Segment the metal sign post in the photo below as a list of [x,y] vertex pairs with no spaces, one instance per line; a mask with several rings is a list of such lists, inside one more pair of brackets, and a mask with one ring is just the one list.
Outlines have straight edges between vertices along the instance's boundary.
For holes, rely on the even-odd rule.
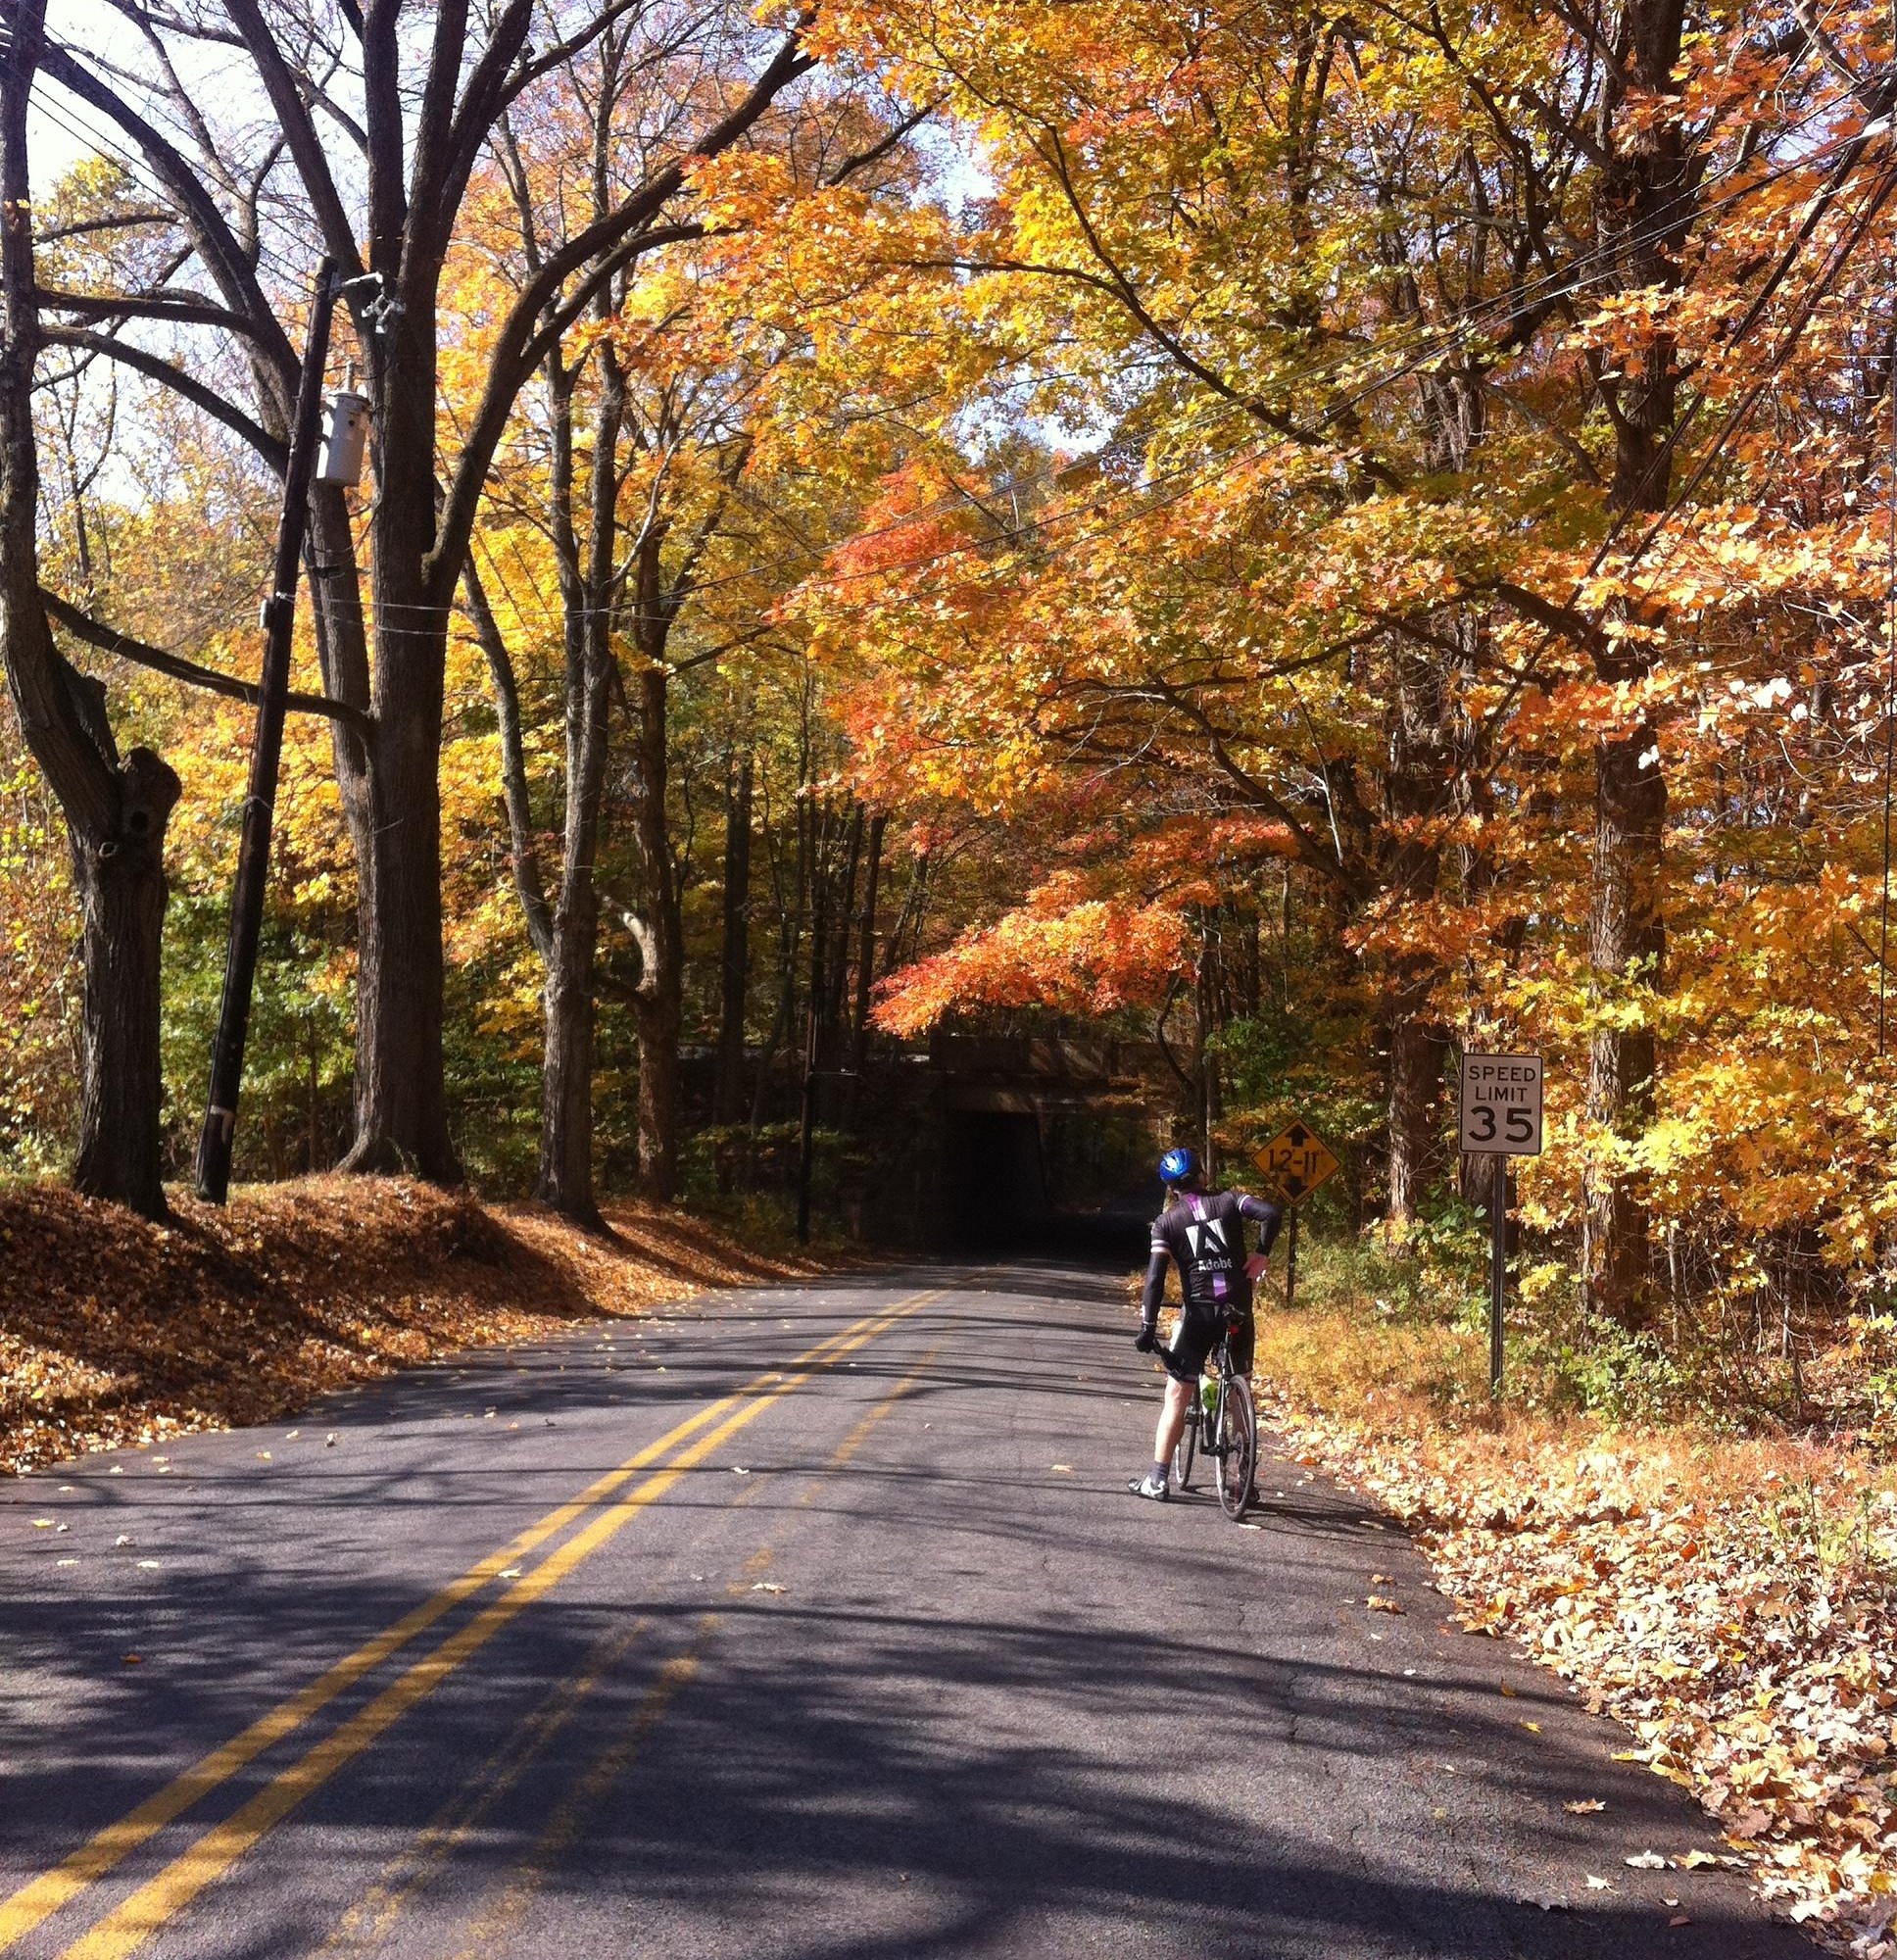
[[1254,1162],[1271,1186],[1284,1197],[1289,1209],[1287,1231],[1286,1310],[1293,1307],[1298,1235],[1298,1205],[1341,1167],[1338,1158],[1308,1125],[1296,1120],[1254,1154]]
[[1489,1202],[1491,1238],[1489,1341],[1489,1385],[1491,1396],[1499,1396],[1503,1377],[1507,1245],[1508,1158],[1542,1153],[1543,1061],[1539,1055],[1464,1054],[1462,1061],[1459,1102],[1459,1144],[1464,1154],[1489,1154],[1493,1181]]

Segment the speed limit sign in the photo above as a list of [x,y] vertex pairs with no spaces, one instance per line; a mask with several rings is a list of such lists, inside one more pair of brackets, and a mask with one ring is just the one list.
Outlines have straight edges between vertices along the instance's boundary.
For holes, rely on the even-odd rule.
[[1468,1154],[1537,1155],[1542,1152],[1543,1060],[1538,1054],[1463,1054],[1459,1115],[1459,1150]]

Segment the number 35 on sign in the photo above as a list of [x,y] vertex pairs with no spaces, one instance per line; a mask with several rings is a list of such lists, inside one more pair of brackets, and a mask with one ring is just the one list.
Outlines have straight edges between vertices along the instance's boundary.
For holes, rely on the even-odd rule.
[[1464,1054],[1462,1060],[1459,1117],[1460,1150],[1469,1154],[1532,1155],[1542,1152],[1543,1061],[1537,1054]]

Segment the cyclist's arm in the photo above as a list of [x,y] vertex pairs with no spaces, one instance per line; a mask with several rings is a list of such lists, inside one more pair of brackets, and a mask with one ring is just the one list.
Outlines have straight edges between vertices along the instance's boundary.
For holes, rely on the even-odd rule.
[[1235,1193],[1240,1216],[1255,1222],[1259,1227],[1257,1253],[1260,1258],[1268,1255],[1280,1231],[1283,1215],[1280,1207],[1248,1194]]
[[1170,1256],[1168,1248],[1156,1239],[1151,1245],[1148,1266],[1143,1290],[1142,1312],[1143,1325],[1150,1329],[1156,1327],[1163,1296],[1166,1271]]

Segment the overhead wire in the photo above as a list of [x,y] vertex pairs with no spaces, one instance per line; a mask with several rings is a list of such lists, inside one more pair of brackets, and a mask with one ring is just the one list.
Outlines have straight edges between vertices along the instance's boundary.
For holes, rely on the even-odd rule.
[[[98,128],[74,119],[71,112],[55,107],[43,92],[36,97],[35,110],[67,135],[122,167],[134,183],[173,211],[177,208],[175,197],[156,174],[148,160]],[[308,287],[312,269],[298,270],[264,243],[261,221],[254,247],[256,267],[269,270],[293,286]],[[79,51],[68,47],[66,51],[76,55]]]
[[[1442,359],[1457,346],[1484,328],[1487,321],[1583,290],[1592,280],[1585,270],[1579,276],[1550,273],[1525,287],[1500,294],[1467,312],[1447,330],[1419,322],[1415,343],[1420,349],[1434,336],[1438,345],[1419,363],[1408,365],[1370,389],[1395,384],[1431,359]],[[1715,211],[1810,168],[1833,148],[1855,139],[1846,135],[1793,159],[1707,209]],[[1286,387],[1292,389],[1348,369],[1355,362],[1392,351],[1387,339],[1362,349],[1344,349],[1289,377]],[[1739,158],[1649,217],[1650,235],[1658,236],[1681,210],[1704,203],[1704,187],[1748,167],[1751,159]],[[146,174],[143,161],[98,131],[81,131],[66,125],[79,140],[95,142],[124,165],[163,201],[170,194]],[[1828,98],[1818,103],[1779,133],[1777,140],[1785,140],[1842,108],[1844,98]],[[307,273],[300,273],[265,249],[259,238],[259,259],[296,286],[307,282]],[[1207,419],[1207,424],[1247,411],[1246,403],[1219,403]],[[1592,276],[1611,276],[1611,269],[1600,267]],[[1272,446],[1268,440],[1260,443],[1258,453]],[[1344,413],[1364,398],[1344,404]],[[732,577],[754,575],[750,570]]]
[[[1443,352],[1480,330],[1487,319],[1585,289],[1590,280],[1553,271],[1522,288],[1499,294],[1466,313],[1451,329],[1434,328],[1424,321],[1415,331],[1420,340],[1434,334],[1447,337]],[[147,164],[118,140],[67,122],[61,124],[78,140],[92,142],[122,165],[162,202],[171,194],[150,174]],[[1661,235],[1680,212],[1703,204],[1704,187],[1749,167],[1752,159],[1740,157],[1649,217],[1649,237]],[[1845,136],[1792,159],[1731,195],[1733,203],[1811,167],[1830,150],[1855,138]],[[1300,385],[1348,368],[1354,361],[1389,349],[1387,340],[1360,349],[1345,349],[1292,376],[1289,386]],[[1816,104],[1777,134],[1776,140],[1786,140],[1841,109],[1844,98],[1829,98]],[[298,288],[308,283],[309,270],[298,270],[263,246],[261,236],[257,245],[260,261]],[[1218,415],[1244,413],[1243,403],[1219,404]],[[76,59],[84,52],[62,43]],[[1725,200],[1706,209],[1721,210]]]
[[[1146,500],[1125,517],[1088,533],[1085,541],[1107,536],[1177,502],[1202,484],[1233,473],[1301,435],[1315,437],[1387,389],[1450,356],[1500,320],[1571,297],[1614,276],[1613,266],[1599,258],[1496,295],[1468,310],[1447,327],[1421,321],[1409,334],[1344,348],[1285,377],[1278,392],[1287,396],[1393,353],[1406,356],[1395,368],[1368,377],[1360,387],[1326,408],[1313,424],[1291,436],[1277,430],[1232,455],[1150,474],[1130,492]],[[1709,204],[1704,189],[1750,167],[1753,158],[1736,159],[1647,218],[1646,238],[1661,236],[1687,208],[1704,217],[1720,214],[1792,176],[1810,172],[1863,135],[1854,130],[1801,153]],[[1013,526],[1002,538],[965,539],[908,563],[910,570],[971,551],[987,551],[1064,527],[1105,508],[1103,497]],[[807,548],[704,581],[696,589],[700,594],[808,564],[813,555]],[[64,124],[78,140],[95,142],[125,165],[141,184],[163,199],[170,195],[147,175],[142,161],[94,131],[74,129]],[[1819,103],[1777,134],[1781,142],[1846,107],[1846,98],[1832,97]],[[1253,402],[1218,402],[1185,433],[1258,413]],[[936,510],[854,534],[852,542],[899,534],[926,516],[963,508],[963,500],[948,499]],[[400,631],[379,615],[394,610],[437,617],[457,611],[456,605],[378,601],[378,629]],[[821,587],[884,574],[869,569],[822,571],[806,582]],[[295,283],[306,278],[263,248],[260,238],[259,259]],[[1033,485],[1039,476],[1006,478],[994,495]],[[1153,503],[1149,493],[1175,481],[1182,487]],[[1130,486],[1114,485],[1106,495],[1125,496]]]
[[[1451,328],[1419,328],[1410,344],[1418,351],[1392,370],[1377,375],[1328,409],[1302,433],[1316,435],[1379,395],[1454,353],[1458,346],[1485,331],[1491,320],[1521,312],[1525,302],[1537,305],[1572,295],[1616,275],[1604,262],[1558,282],[1554,276],[1524,292],[1506,292],[1473,310]],[[1276,432],[1233,455],[1204,466],[1187,465],[1149,476],[1133,490],[1138,495],[1185,477],[1182,487],[1171,495],[1143,505],[1121,522],[1088,535],[1100,537],[1179,501],[1201,484],[1219,479],[1295,439]],[[1094,503],[1032,519],[1009,530],[1004,537],[963,540],[904,563],[909,571],[969,552],[986,552],[1074,522],[1101,505]],[[1774,183],[1805,172],[1858,138],[1844,135],[1773,171],[1765,177],[1704,208],[1714,216]],[[1366,348],[1353,348],[1291,374],[1285,383],[1286,393],[1328,377],[1392,349],[1386,339]],[[924,519],[964,506],[948,499],[929,510],[881,527],[853,534],[851,543],[899,534]],[[763,576],[808,559],[804,553],[703,582],[702,593],[723,583]],[[818,588],[883,576],[883,567],[818,573],[805,582]],[[1247,412],[1243,403],[1220,403],[1199,426],[1209,426]],[[1033,479],[1004,479],[994,494],[1031,485]],[[1654,237],[1672,225],[1672,216],[1655,220]]]
[[[1396,368],[1369,377],[1362,386],[1329,406],[1302,433],[1315,436],[1485,331],[1491,322],[1522,311],[1526,294],[1513,291],[1492,297],[1447,328],[1426,325],[1399,337],[1342,351],[1292,373],[1283,385],[1288,394],[1364,364],[1379,353],[1412,351]],[[1234,454],[1150,474],[1130,491],[1144,500],[1126,514],[1086,533],[1082,542],[1093,542],[1146,518],[1295,439],[1275,431]],[[955,557],[1014,547],[1035,536],[1052,533],[1107,507],[1103,496],[1019,523],[1000,536],[963,539],[904,562],[903,570],[915,571]],[[1775,183],[1809,171],[1858,138],[1854,132],[1807,153],[1703,209],[1715,216]],[[1598,262],[1558,282],[1552,276],[1527,289],[1530,304],[1539,305],[1577,294],[1615,275],[1613,266]],[[694,590],[698,596],[733,584],[761,579],[810,562],[814,554],[805,549],[700,582]],[[966,508],[966,499],[947,498],[909,516],[851,534],[851,544],[900,535],[921,521]],[[803,581],[807,588],[822,589],[885,577],[885,566],[819,571]],[[1247,413],[1243,403],[1220,402],[1186,430],[1207,429]],[[1037,484],[1040,476],[1004,477],[990,493],[998,497]],[[454,610],[453,605],[425,606],[409,602],[400,609],[436,616]],[[1631,234],[1631,243],[1660,234],[1674,220],[1656,216],[1651,232]],[[1156,499],[1149,494],[1174,483],[1179,487]],[[1113,486],[1107,496],[1127,495],[1126,486]]]

